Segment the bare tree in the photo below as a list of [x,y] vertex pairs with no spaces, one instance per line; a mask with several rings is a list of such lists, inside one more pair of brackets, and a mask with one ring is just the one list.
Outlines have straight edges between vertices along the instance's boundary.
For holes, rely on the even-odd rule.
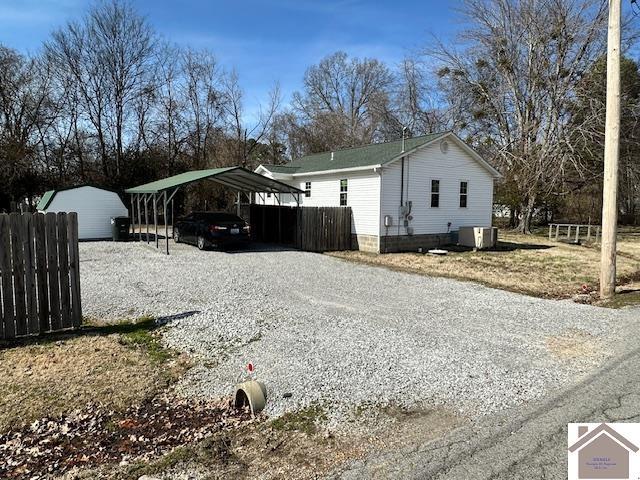
[[568,109],[577,84],[587,69],[603,51],[603,37],[606,31],[606,2],[599,0],[550,0],[543,2],[532,0],[465,0],[462,14],[469,27],[461,34],[458,48],[451,48],[441,43],[428,51],[430,57],[440,62],[441,86],[469,138],[490,154],[504,175],[507,188],[520,214],[519,231],[528,232],[538,202],[556,188],[567,168],[580,169],[580,160],[572,150],[567,129]]
[[414,136],[443,131],[450,126],[450,121],[447,115],[447,111],[441,107],[437,83],[431,79],[429,73],[421,61],[413,58],[405,58],[401,63],[396,74],[392,89],[391,101],[386,112],[386,132],[385,137],[389,139],[398,139],[402,134],[403,128],[408,129],[409,135]]
[[[81,22],[71,22],[65,27],[53,33],[52,39],[45,46],[47,55],[57,67],[60,76],[72,75],[82,103],[82,113],[91,124],[98,144],[105,177],[114,172],[117,177],[121,175],[127,141],[137,135],[128,128],[138,128],[139,124],[130,125],[129,120],[135,111],[134,102],[154,88],[150,84],[153,78],[155,35],[146,21],[127,2],[116,0],[99,4],[91,9]],[[110,159],[113,158],[113,172],[110,168]]]
[[392,81],[392,75],[385,65],[374,59],[349,58],[345,52],[337,52],[321,60],[319,64],[311,67],[305,72],[303,92],[296,92],[293,97],[292,107],[297,119],[294,125],[299,131],[292,131],[292,137],[303,141],[305,145],[301,148],[295,147],[291,150],[306,150],[306,153],[368,143],[381,139],[381,129],[388,109],[389,91]]
[[211,165],[213,160],[211,155],[214,141],[218,135],[224,128],[224,104],[226,100],[223,93],[225,76],[223,71],[218,66],[215,57],[209,51],[197,51],[188,48],[182,55],[182,70],[183,78],[180,92],[184,109],[184,120],[187,124],[187,130],[186,153],[191,159],[191,164],[197,168],[204,168]]
[[[583,175],[569,175],[565,181],[563,193],[568,192],[571,202],[581,205],[595,202],[592,208],[581,208],[593,216],[598,216],[601,209],[604,139],[606,108],[606,57],[601,57],[586,73],[576,90],[576,95],[572,105],[570,127],[573,148],[580,157],[585,168]],[[628,57],[622,57],[621,62],[621,104],[619,190],[619,217],[622,222],[631,223],[640,221],[640,162],[638,158],[640,151],[640,70],[637,63]],[[562,203],[563,210],[569,210],[574,206],[567,202]]]
[[39,131],[46,128],[51,121],[50,116],[52,112],[48,78],[37,58],[26,58],[12,50],[0,45],[0,177],[3,181],[0,196],[10,199],[17,200],[26,195],[30,197],[37,193]]
[[158,64],[157,71],[158,77],[155,101],[156,112],[153,130],[153,138],[152,142],[165,152],[168,162],[168,170],[171,174],[175,173],[177,163],[182,153],[187,138],[186,105],[184,97],[181,93],[181,83],[184,77],[182,58],[183,52],[176,46],[165,44],[158,51]]
[[280,108],[281,100],[280,88],[277,83],[270,92],[266,106],[258,105],[253,124],[249,126],[243,108],[243,92],[239,85],[237,73],[233,72],[225,79],[225,108],[228,119],[230,133],[233,139],[235,150],[233,157],[239,165],[246,167],[254,167],[258,165],[252,165],[251,159],[256,149],[267,137],[273,131],[272,127]]
[[[243,108],[243,94],[237,74],[224,72],[210,51],[178,47],[160,41],[152,29],[127,0],[100,0],[78,21],[73,21],[55,32],[45,44],[42,57],[24,57],[8,49],[0,48],[0,158],[0,173],[3,183],[0,198],[2,204],[23,194],[24,179],[35,177],[47,187],[59,187],[82,179],[117,187],[152,180],[189,169],[235,164],[251,166],[260,158],[275,156],[282,151],[274,137],[272,125],[281,103],[279,88],[274,88],[267,101],[248,117]],[[32,179],[28,187],[34,192],[42,190]]]

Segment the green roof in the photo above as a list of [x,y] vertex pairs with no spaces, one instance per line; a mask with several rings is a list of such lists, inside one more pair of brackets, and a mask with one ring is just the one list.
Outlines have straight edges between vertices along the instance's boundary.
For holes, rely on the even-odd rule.
[[49,190],[44,193],[36,208],[38,210],[45,210],[48,206],[52,200],[55,195],[56,191],[54,190]]
[[228,187],[241,191],[262,192],[291,193],[301,193],[302,190],[287,184],[263,176],[241,167],[237,166],[220,168],[192,171],[183,173],[170,177],[145,184],[125,190],[127,194],[150,194],[159,193],[193,183],[201,180],[210,179]]
[[[402,140],[373,144],[334,151],[332,160],[332,152],[325,152],[306,156],[282,166],[264,165],[265,168],[274,173],[305,173],[354,168],[378,165],[382,165],[400,156],[402,152]],[[445,135],[451,132],[442,132],[405,139],[405,151],[409,151]]]
[[271,172],[276,173],[295,173],[298,171],[298,167],[294,167],[287,165],[262,165],[266,168]]
[[235,168],[236,167],[231,167],[227,168],[221,168],[191,171],[183,173],[163,179],[141,185],[125,190],[126,193],[155,193],[204,179]]

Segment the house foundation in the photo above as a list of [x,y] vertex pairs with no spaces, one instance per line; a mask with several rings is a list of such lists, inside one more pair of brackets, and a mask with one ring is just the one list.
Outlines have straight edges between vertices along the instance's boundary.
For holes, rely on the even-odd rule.
[[375,253],[379,253],[378,246],[379,237],[375,235],[357,235],[351,234],[351,246],[352,250],[358,250],[366,252]]
[[438,248],[456,243],[456,236],[457,232],[449,232],[451,233],[410,235],[391,236],[359,235],[352,235],[352,249],[372,253],[384,253],[417,252],[421,247],[424,252],[430,249]]
[[430,249],[437,248],[454,243],[454,238],[452,233],[442,233],[440,234],[425,234],[411,235],[389,236],[384,236],[380,237],[380,253],[415,252],[420,248],[425,252]]

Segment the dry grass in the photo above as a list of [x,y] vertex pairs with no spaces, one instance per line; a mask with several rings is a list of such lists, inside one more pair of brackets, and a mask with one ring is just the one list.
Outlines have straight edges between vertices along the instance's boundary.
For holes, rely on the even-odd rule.
[[[446,257],[409,253],[377,255],[360,252],[338,252],[330,254],[339,258],[421,274],[446,277],[477,282],[493,287],[541,297],[558,298],[567,298],[582,292],[585,284],[589,290],[597,290],[598,286],[600,255],[599,248],[592,246],[578,246],[549,241],[543,235],[521,235],[500,231],[500,246],[494,251],[471,252],[450,252]],[[640,277],[640,233],[627,231],[619,237],[618,277],[621,284],[626,284]]]
[[121,410],[151,396],[164,387],[181,368],[181,361],[166,360],[150,354],[149,349],[128,332],[124,334],[87,335],[55,341],[46,341],[0,350],[0,431],[4,432],[43,417],[59,415],[83,406],[90,402],[100,402],[116,410]]
[[[385,419],[383,428],[378,424],[378,416],[362,418],[360,423],[363,428],[357,433],[346,435],[335,435],[323,428],[318,430],[308,428],[308,412],[301,412],[302,418],[289,417],[286,427],[270,421],[251,422],[241,425],[237,430],[214,435],[196,444],[186,445],[168,454],[150,461],[134,462],[126,466],[109,465],[102,468],[64,476],[64,480],[136,480],[142,475],[156,476],[164,478],[200,478],[207,480],[238,478],[258,478],[266,480],[293,478],[302,480],[322,478],[336,468],[346,462],[363,458],[370,452],[393,451],[440,437],[453,429],[466,423],[467,419],[445,409],[410,410],[388,407],[379,412]],[[316,411],[311,415],[316,418]]]
[[547,337],[546,342],[546,346],[553,355],[562,360],[582,360],[600,356],[603,348],[598,339],[589,333],[581,330],[573,329],[559,335]]
[[[134,480],[143,475],[162,475],[166,478],[186,478],[193,473],[204,479],[249,478],[277,479],[282,478],[315,479],[345,462],[363,457],[369,452],[403,447],[425,439],[439,437],[467,420],[447,410],[411,410],[393,409],[382,411],[394,421],[384,427],[378,426],[378,417],[363,417],[359,423],[366,426],[360,433],[352,435],[334,435],[325,430],[323,409],[313,408],[274,422],[261,420],[241,423],[197,441],[189,440],[165,454],[130,458],[128,462],[120,463],[109,460],[109,451],[94,452],[108,460],[101,464],[81,463],[61,477],[70,480],[88,479],[121,480]],[[140,427],[129,413],[128,406],[144,404],[146,399],[161,398],[168,381],[175,379],[186,366],[182,359],[160,348],[156,334],[146,321],[141,325],[110,325],[89,330],[86,335],[62,338],[56,341],[42,341],[0,350],[0,432],[19,430],[20,426],[44,417],[55,417],[98,402],[124,415],[133,426],[122,427],[123,422],[116,422],[109,428],[110,436],[101,435],[103,445],[113,441],[113,448],[119,448],[123,435],[118,429]],[[142,407],[147,429],[151,417]],[[161,435],[166,442],[167,432]]]

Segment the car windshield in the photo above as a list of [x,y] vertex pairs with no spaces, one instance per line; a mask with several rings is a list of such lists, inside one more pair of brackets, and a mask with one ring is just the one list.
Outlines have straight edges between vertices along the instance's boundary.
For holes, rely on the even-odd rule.
[[204,221],[212,223],[219,222],[243,222],[243,220],[239,217],[237,215],[224,212],[196,212],[193,214],[195,219]]

